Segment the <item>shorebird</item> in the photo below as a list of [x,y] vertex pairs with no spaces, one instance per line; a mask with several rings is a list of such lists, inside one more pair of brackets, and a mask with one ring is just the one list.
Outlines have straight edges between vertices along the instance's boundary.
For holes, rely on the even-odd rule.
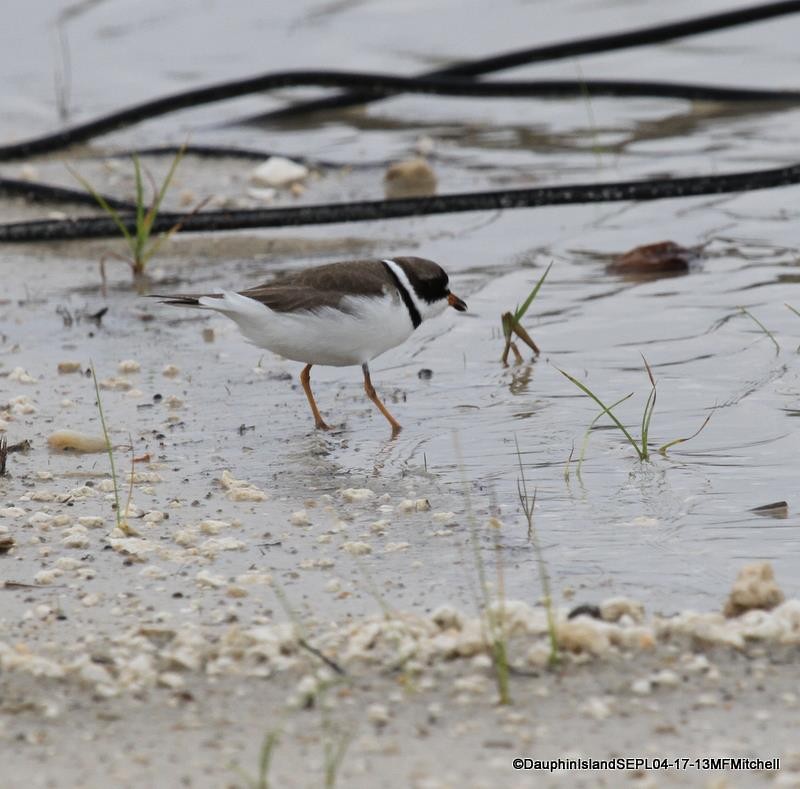
[[313,365],[343,366],[362,365],[365,393],[390,423],[393,437],[402,428],[378,397],[370,377],[369,362],[386,351],[403,343],[423,321],[440,314],[448,305],[459,311],[465,311],[468,305],[450,291],[448,274],[436,263],[420,257],[394,257],[390,258],[345,261],[305,269],[240,292],[226,291],[208,294],[155,295],[168,304],[199,307],[217,311],[234,321],[245,338],[255,345],[304,364],[300,379],[318,430],[331,429],[320,413],[310,386],[310,372]]

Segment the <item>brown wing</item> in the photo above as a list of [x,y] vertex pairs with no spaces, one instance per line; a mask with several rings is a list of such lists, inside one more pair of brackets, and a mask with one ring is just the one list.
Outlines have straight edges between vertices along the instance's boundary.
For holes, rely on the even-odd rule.
[[[393,285],[383,265],[378,259],[339,262],[320,266],[285,275],[267,283],[239,292],[245,296],[260,302],[276,312],[300,311],[305,310],[311,311],[324,307],[341,308],[341,301],[344,295],[383,295],[385,287]],[[157,298],[163,298],[167,304],[194,306],[198,304],[198,299],[204,296],[218,298],[221,294],[187,294],[165,295],[151,294]]]
[[311,311],[323,307],[339,308],[344,295],[355,295],[380,296],[391,282],[381,262],[377,260],[357,260],[320,266],[283,276],[276,280],[241,292],[241,294],[264,304],[271,309],[278,312],[305,310]]

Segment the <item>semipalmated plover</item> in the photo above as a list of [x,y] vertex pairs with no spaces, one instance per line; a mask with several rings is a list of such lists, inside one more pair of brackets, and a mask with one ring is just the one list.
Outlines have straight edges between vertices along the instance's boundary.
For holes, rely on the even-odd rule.
[[160,296],[168,304],[194,306],[218,311],[235,322],[246,339],[258,346],[306,365],[299,376],[318,429],[329,430],[318,409],[310,387],[310,370],[313,365],[345,366],[361,364],[366,394],[388,420],[394,435],[402,428],[378,397],[370,378],[369,361],[405,341],[422,322],[441,313],[448,305],[459,311],[467,310],[466,303],[450,292],[448,275],[437,263],[418,257],[395,257],[384,259],[354,260],[313,267],[240,292],[226,291],[210,294]]

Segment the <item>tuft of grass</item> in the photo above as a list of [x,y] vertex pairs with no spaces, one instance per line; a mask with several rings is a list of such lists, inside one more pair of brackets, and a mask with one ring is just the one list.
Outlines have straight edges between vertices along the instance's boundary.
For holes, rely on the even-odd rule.
[[332,727],[325,727],[333,729],[333,733],[325,739],[323,747],[324,769],[324,783],[325,789],[335,789],[338,773],[347,751],[353,739],[353,733],[350,731],[338,732]]
[[458,434],[454,434],[454,442],[461,469],[470,539],[479,586],[480,595],[471,587],[479,613],[483,615],[482,620],[485,625],[484,637],[490,650],[500,704],[508,706],[512,703],[509,680],[511,671],[508,658],[507,635],[505,624],[505,612],[503,596],[502,557],[499,535],[495,534],[495,550],[497,559],[500,600],[499,611],[492,606],[492,598],[487,579],[486,568],[481,553],[477,530],[477,525],[466,478]]
[[520,474],[517,480],[517,489],[520,503],[528,525],[528,540],[533,545],[536,556],[542,590],[542,595],[547,617],[550,648],[548,662],[551,668],[556,666],[560,660],[559,644],[552,598],[549,575],[536,529],[533,522],[533,517],[537,492],[535,488],[532,496],[529,495],[519,446],[516,434],[515,435],[515,445]]
[[517,365],[522,363],[523,359],[513,339],[515,334],[526,344],[531,348],[537,357],[540,352],[539,348],[520,323],[538,294],[552,266],[551,262],[524,302],[516,307],[513,313],[511,311],[501,314],[502,329],[505,342],[504,350],[501,359],[502,363],[507,366],[509,352],[513,351]]
[[266,733],[259,752],[258,772],[255,778],[234,764],[230,766],[246,783],[252,789],[270,789],[269,774],[274,752],[280,740],[280,732],[277,728]]
[[94,365],[90,361],[90,367],[95,390],[98,410],[110,464],[115,502],[115,515],[117,528],[125,534],[131,536],[133,532],[128,525],[127,520],[132,493],[133,481],[133,462],[132,464],[129,494],[124,514],[120,506],[119,485],[115,464],[113,448],[108,431],[103,409],[102,402]]
[[[83,177],[71,168],[67,168],[72,176],[90,193],[99,205],[113,220],[127,244],[129,254],[121,258],[130,265],[135,278],[143,276],[148,262],[158,251],[165,242],[181,228],[182,222],[178,223],[168,230],[153,238],[152,229],[177,168],[185,154],[186,145],[183,145],[174,158],[162,184],[159,188],[148,173],[152,191],[152,197],[148,206],[145,201],[143,177],[143,169],[136,154],[132,155],[135,180],[135,219],[133,232],[127,228],[130,220],[126,220],[119,211],[110,206],[104,197]],[[193,214],[203,206],[205,201],[195,208]]]
[[[587,431],[591,429],[601,417],[607,414],[614,424],[623,434],[636,452],[641,461],[649,460],[650,456],[649,447],[649,435],[650,425],[656,402],[657,396],[656,382],[649,364],[642,354],[643,361],[652,387],[647,398],[642,416],[640,431],[640,438],[638,442],[613,412],[613,408],[630,398],[633,393],[628,394],[611,405],[606,405],[590,388],[562,369],[556,367],[561,373],[584,393],[596,402],[602,409],[601,413],[592,420]],[[699,429],[690,436],[673,440],[662,445],[657,449],[660,454],[665,455],[670,448],[678,444],[690,440],[699,434],[705,427],[710,419],[710,413]],[[580,461],[584,459],[582,451]]]

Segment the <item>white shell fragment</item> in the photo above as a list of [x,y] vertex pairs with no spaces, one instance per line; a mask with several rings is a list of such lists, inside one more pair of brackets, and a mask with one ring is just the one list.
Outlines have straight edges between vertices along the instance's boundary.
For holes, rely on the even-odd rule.
[[227,498],[233,501],[248,501],[257,502],[267,500],[268,497],[266,493],[247,481],[234,478],[229,471],[225,470],[220,479],[221,486],[227,491]]
[[263,163],[257,166],[251,173],[250,180],[254,185],[268,187],[286,187],[305,179],[309,174],[309,169],[303,165],[281,156],[271,156]]

